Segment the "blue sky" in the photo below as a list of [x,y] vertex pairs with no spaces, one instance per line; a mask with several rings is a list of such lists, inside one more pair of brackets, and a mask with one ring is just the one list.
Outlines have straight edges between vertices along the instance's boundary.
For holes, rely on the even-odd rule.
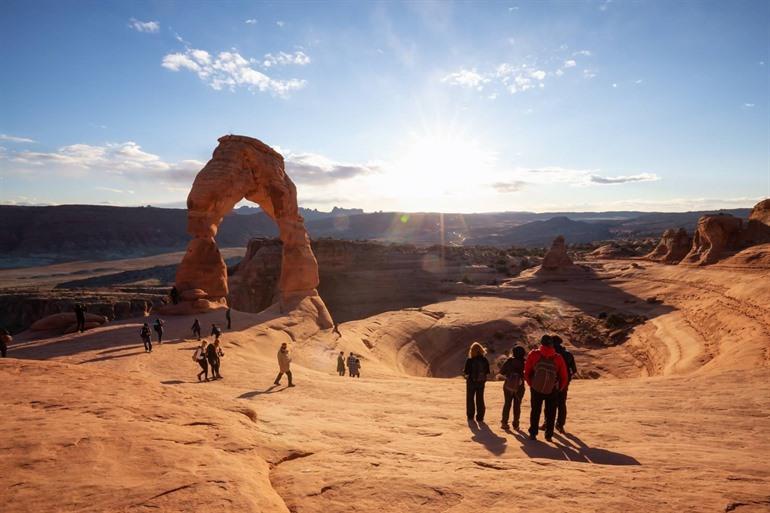
[[232,132],[258,138],[282,151],[303,206],[326,209],[333,205],[378,210],[467,212],[518,210],[680,210],[749,206],[770,194],[770,54],[770,3],[763,1],[705,2],[622,1],[409,3],[383,2],[49,2],[7,0],[0,5],[0,202],[16,204],[105,203],[122,205],[173,204],[183,201],[196,172],[207,162],[219,136]]

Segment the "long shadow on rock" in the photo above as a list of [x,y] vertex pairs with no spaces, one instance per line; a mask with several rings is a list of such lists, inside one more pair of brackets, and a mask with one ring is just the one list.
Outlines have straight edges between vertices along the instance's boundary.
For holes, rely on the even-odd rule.
[[286,390],[289,386],[285,386],[279,389],[277,385],[273,385],[263,390],[259,391],[257,390],[249,392],[245,392],[236,398],[247,399],[260,395],[276,393]]
[[588,446],[574,435],[569,434],[565,437],[555,434],[554,438],[556,442],[553,445],[539,440],[530,440],[522,431],[513,435],[521,444],[521,450],[531,458],[547,459],[604,465],[642,465],[634,457],[600,448]]
[[129,353],[107,356],[97,357],[85,360],[79,363],[91,363],[110,360],[115,359],[124,358],[132,356],[144,354],[146,352],[143,350],[141,351],[137,351]]
[[490,430],[489,426],[483,422],[476,423],[476,422],[472,420],[467,422],[473,434],[471,440],[482,445],[490,452],[498,456],[504,453],[507,448],[507,439],[499,436]]

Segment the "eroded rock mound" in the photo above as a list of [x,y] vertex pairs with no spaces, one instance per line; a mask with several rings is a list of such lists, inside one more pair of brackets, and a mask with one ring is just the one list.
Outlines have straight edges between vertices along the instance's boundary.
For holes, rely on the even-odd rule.
[[[77,323],[77,319],[74,312],[63,312],[61,313],[53,314],[45,317],[33,323],[29,328],[33,331],[57,331],[63,333],[70,333],[76,331]],[[85,315],[85,329],[91,329],[97,327],[107,322],[107,317],[86,312]]]
[[761,244],[770,242],[770,199],[766,199],[756,204],[749,217],[743,239],[748,245]]
[[225,306],[228,292],[227,269],[214,240],[220,223],[236,204],[244,198],[260,205],[265,213],[277,223],[282,244],[282,267],[279,286],[281,304],[288,309],[303,297],[316,296],[319,282],[317,261],[310,247],[310,241],[298,209],[296,187],[284,170],[283,156],[257,139],[243,136],[229,135],[221,137],[211,159],[196,177],[187,199],[188,213],[188,232],[194,237],[177,271],[176,286],[183,298],[188,290],[201,289],[207,296],[165,307],[164,313],[186,313]]
[[681,262],[686,264],[705,265],[715,263],[725,252],[737,250],[741,242],[743,225],[742,220],[731,215],[719,214],[703,216],[699,219],[696,231],[694,235],[691,249]]
[[570,269],[574,267],[574,263],[567,253],[565,238],[560,235],[555,238],[550,249],[544,257],[539,271],[552,272],[566,269]]
[[651,260],[669,264],[677,264],[688,254],[692,246],[692,239],[684,228],[680,228],[679,230],[669,229],[665,231],[659,243],[655,249],[644,258]]

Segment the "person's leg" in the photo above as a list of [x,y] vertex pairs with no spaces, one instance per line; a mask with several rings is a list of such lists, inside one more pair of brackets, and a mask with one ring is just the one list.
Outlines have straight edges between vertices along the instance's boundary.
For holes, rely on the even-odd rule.
[[557,408],[556,428],[560,431],[563,431],[566,423],[567,415],[567,402],[568,388],[563,391],[559,393]]
[[546,423],[545,435],[546,439],[550,439],[553,435],[556,415],[556,410],[559,398],[559,392],[557,391],[545,397],[545,425]]
[[501,419],[501,424],[505,427],[507,427],[512,402],[513,398],[513,394],[504,388],[504,402]]
[[274,383],[275,385],[279,385],[280,383],[280,381],[284,373],[279,371],[278,375],[277,375],[275,380]]
[[483,421],[485,416],[485,403],[484,398],[485,384],[481,383],[476,386],[476,417],[477,421]]
[[292,373],[289,369],[286,373],[288,380],[288,386],[293,386],[293,380]]
[[523,397],[524,393],[524,389],[522,388],[513,395],[513,423],[514,429],[518,429],[520,425],[521,407]]
[[475,392],[473,384],[470,380],[466,380],[466,411],[468,420],[473,420],[475,413]]
[[151,338],[149,338],[147,339],[148,347],[148,352],[152,352],[152,345]]
[[531,405],[530,424],[529,431],[530,437],[534,439],[538,433],[538,425],[541,413],[543,400],[543,396],[530,388],[531,396]]

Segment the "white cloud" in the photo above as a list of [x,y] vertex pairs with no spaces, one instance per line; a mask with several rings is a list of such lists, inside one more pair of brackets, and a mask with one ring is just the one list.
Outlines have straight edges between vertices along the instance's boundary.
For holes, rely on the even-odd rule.
[[28,138],[15,136],[6,134],[0,134],[0,140],[5,141],[16,143],[36,143],[36,141],[32,139]]
[[564,75],[564,71],[562,69],[557,69],[554,73],[556,76],[560,76]]
[[381,166],[375,163],[359,164],[340,163],[314,153],[288,153],[285,158],[285,166],[287,174],[297,183],[312,186],[325,185],[363,175],[375,173],[381,171]]
[[508,7],[508,11],[511,12],[519,10],[519,7],[517,6],[511,6],[513,7]]
[[277,22],[276,20],[276,25],[281,28],[283,28],[285,26],[285,22],[280,20],[278,20]]
[[615,185],[627,183],[658,181],[660,178],[654,173],[643,173],[627,176],[608,176],[601,174],[600,170],[567,168],[555,166],[536,168],[517,168],[506,173],[506,179],[499,183],[512,183],[510,182],[538,185],[565,184],[579,187],[609,185]]
[[604,0],[599,6],[599,10],[602,11],[606,11],[611,3],[614,1],[612,0]]
[[253,18],[249,19],[246,19],[245,22],[247,24],[256,24],[257,22],[257,20]]
[[530,72],[530,76],[540,81],[544,80],[546,76],[546,72],[542,70],[535,70]]
[[610,177],[595,175],[590,175],[590,181],[597,184],[610,185],[629,183],[657,181],[661,179],[657,175],[650,173],[642,173],[637,175],[625,176],[620,176]]
[[570,59],[565,61],[564,62],[563,67],[566,68],[570,68],[575,67],[577,63],[576,62],[574,59]]
[[135,191],[131,190],[127,190],[108,187],[97,186],[93,189],[109,192],[111,192],[117,194],[135,194]]
[[585,56],[589,57],[592,56],[592,52],[588,50],[580,50],[575,52],[572,54],[575,56],[581,55],[579,56]]
[[643,79],[638,79],[633,82],[638,85],[638,84],[642,84],[643,83]]
[[297,51],[293,53],[279,52],[276,54],[269,53],[264,55],[263,66],[268,67],[275,65],[291,65],[291,64],[303,66],[309,64],[311,61],[310,57],[302,51]]
[[504,193],[519,192],[526,188],[528,184],[526,182],[514,180],[509,182],[498,182],[491,184],[491,187],[495,189],[498,193]]
[[618,84],[616,83],[612,83],[611,86],[613,88],[617,88],[618,86]]
[[597,76],[595,71],[587,68],[583,70],[583,74],[584,78],[589,79],[595,78]]
[[742,105],[746,108],[751,108],[755,107],[755,104],[753,103],[745,103]]
[[141,21],[134,18],[130,18],[128,26],[131,28],[139,32],[156,33],[160,31],[160,25],[158,21]]
[[442,82],[468,88],[475,88],[479,90],[483,89],[483,85],[491,80],[480,73],[478,73],[475,68],[470,70],[462,69],[457,72],[449,74],[441,79]]
[[[292,91],[300,89],[306,85],[306,80],[293,78],[286,80],[274,79],[255,69],[251,65],[252,61],[246,59],[234,50],[221,52],[214,57],[204,50],[189,48],[183,53],[172,53],[164,56],[161,66],[175,72],[183,70],[188,70],[196,73],[199,78],[215,90],[221,90],[227,88],[233,91],[238,87],[243,87],[251,91],[269,92],[279,96],[286,97]],[[303,52],[296,52],[303,55],[299,59],[309,58]],[[294,54],[295,62],[298,57]]]

